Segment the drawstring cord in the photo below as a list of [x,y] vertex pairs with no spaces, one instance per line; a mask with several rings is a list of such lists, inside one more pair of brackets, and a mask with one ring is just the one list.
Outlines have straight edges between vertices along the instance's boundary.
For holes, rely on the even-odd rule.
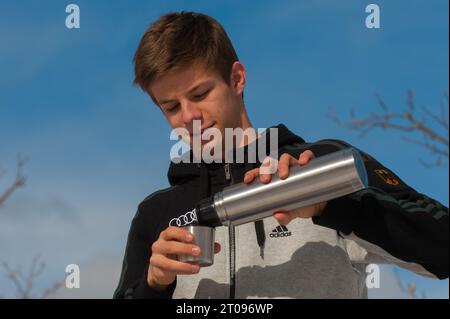
[[[254,222],[255,229],[257,241],[257,243],[260,249],[260,255],[263,260],[264,258],[264,252],[266,236],[265,235],[264,224],[263,220],[259,220]],[[245,166],[245,170],[246,172],[257,167],[258,167],[258,165],[251,163],[246,163]]]
[[[209,194],[210,188],[209,173],[208,169],[205,165],[197,164],[200,169],[200,186],[199,190],[200,194],[200,198],[206,198]],[[263,220],[259,220],[254,222],[255,230],[257,239],[257,243],[260,249],[260,255],[263,260],[264,258],[264,254],[265,242],[266,238],[265,233]],[[245,163],[245,171],[248,171],[258,166],[256,164],[250,163]]]

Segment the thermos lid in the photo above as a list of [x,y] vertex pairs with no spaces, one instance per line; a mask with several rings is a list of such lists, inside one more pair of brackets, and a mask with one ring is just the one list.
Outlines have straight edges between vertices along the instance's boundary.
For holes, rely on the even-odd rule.
[[195,211],[197,218],[198,224],[201,225],[205,225],[213,227],[221,226],[222,224],[215,209],[214,205],[214,201],[213,197],[207,197],[209,198],[202,199],[198,204],[196,207]]
[[353,148],[350,149],[353,155],[355,168],[356,168],[360,181],[364,188],[368,188],[368,181],[367,172],[361,155],[359,151]]

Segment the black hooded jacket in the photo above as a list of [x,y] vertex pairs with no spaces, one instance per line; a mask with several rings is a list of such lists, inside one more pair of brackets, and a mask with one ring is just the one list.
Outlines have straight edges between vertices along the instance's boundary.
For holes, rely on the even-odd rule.
[[[412,189],[390,170],[365,152],[359,150],[363,157],[368,175],[369,188],[328,202],[321,216],[311,219],[315,224],[336,230],[338,234],[343,236],[351,234],[379,247],[394,257],[407,263],[416,263],[438,278],[448,278],[449,266],[448,208],[431,198]],[[113,298],[171,298],[176,285],[176,281],[164,292],[155,291],[148,286],[146,281],[151,253],[151,245],[158,239],[160,232],[167,228],[171,220],[193,209],[199,200],[214,194],[230,184],[242,182],[244,173],[254,167],[258,167],[261,163],[246,163],[221,164],[217,163],[171,163],[168,173],[170,187],[153,193],[142,201],[132,222],[128,238],[120,281]],[[278,128],[278,155],[288,153],[297,158],[304,150],[311,150],[317,157],[352,146],[340,140],[323,140],[313,143],[308,143],[288,130],[284,125],[280,124]],[[263,248],[265,239],[262,221],[255,223],[256,238],[259,246]],[[234,296],[233,283],[230,283],[230,297]]]

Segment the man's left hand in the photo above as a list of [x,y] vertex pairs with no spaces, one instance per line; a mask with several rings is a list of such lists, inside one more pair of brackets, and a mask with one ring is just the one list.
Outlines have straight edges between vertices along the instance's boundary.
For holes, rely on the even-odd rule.
[[[320,215],[326,205],[326,201],[318,204],[305,207],[291,211],[275,211],[274,216],[281,225],[286,225],[293,219],[298,217],[301,218],[309,218]],[[297,159],[287,153],[282,154],[278,163],[277,171],[280,179],[286,179],[289,175],[290,166],[298,165],[302,166],[306,165],[315,157],[312,151],[307,150],[300,154],[299,158]],[[244,183],[250,184],[259,176],[260,181],[265,184],[270,183],[272,176],[271,174],[264,174],[260,173],[260,168],[255,168],[245,173],[244,178]]]

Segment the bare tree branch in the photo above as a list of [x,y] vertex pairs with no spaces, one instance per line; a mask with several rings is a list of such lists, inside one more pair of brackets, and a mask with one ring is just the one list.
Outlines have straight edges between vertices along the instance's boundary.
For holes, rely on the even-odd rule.
[[65,281],[63,280],[59,280],[61,281],[55,281],[53,285],[46,289],[45,289],[41,295],[41,299],[45,299],[56,293],[56,291],[63,287]]
[[439,117],[433,114],[424,106],[422,106],[422,110],[425,115],[431,118],[437,123],[443,127],[444,129],[448,130],[448,119],[443,117],[444,112],[443,114],[442,103],[441,105],[441,113]]
[[[7,276],[17,290],[17,297],[22,299],[39,298],[47,298],[56,292],[60,288],[64,285],[64,280],[56,281],[48,288],[43,291],[40,295],[40,297],[37,297],[31,293],[35,287],[37,279],[43,272],[45,268],[45,262],[41,261],[41,257],[38,255],[33,258],[30,267],[26,274],[22,272],[22,267],[19,265],[16,269],[12,269],[7,262],[2,262],[3,269],[5,270]],[[28,160],[28,157],[23,157],[19,154],[17,158],[17,167],[15,181],[2,193],[0,193],[0,205],[5,202],[7,198],[9,198],[14,191],[25,185],[25,177],[23,174],[23,168]],[[0,178],[5,175],[5,171],[0,166]],[[1,295],[0,298],[4,298]]]
[[[354,110],[350,110],[350,121],[344,122],[330,109],[327,116],[338,125],[359,132],[361,137],[365,136],[369,131],[375,128],[389,129],[403,131],[410,133],[418,133],[422,134],[424,138],[424,142],[412,138],[402,137],[403,140],[420,146],[426,149],[437,157],[436,161],[431,164],[420,159],[421,164],[427,167],[445,166],[446,162],[442,160],[442,156],[448,160],[449,156],[449,134],[448,111],[449,104],[448,101],[448,93],[445,94],[444,101],[440,103],[439,115],[433,113],[428,108],[424,106],[420,108],[422,114],[418,115],[423,119],[418,119],[413,93],[410,89],[407,93],[407,110],[402,113],[392,112],[380,96],[376,96],[378,105],[382,111],[381,113],[371,113],[369,117],[364,119],[356,117]],[[437,127],[432,127],[427,124],[427,119],[431,119]],[[439,127],[443,132],[438,132]]]
[[[413,282],[409,282],[406,286],[406,290],[404,287],[404,284],[397,270],[397,269],[394,268],[393,270],[397,285],[398,286],[401,293],[407,293],[411,298],[416,299],[418,298],[416,294],[416,286]],[[421,295],[423,299],[426,299],[426,292],[423,288]]]
[[408,293],[413,299],[417,299],[416,292],[415,294],[416,290],[416,285],[414,283],[410,282],[409,282],[407,287]]
[[404,290],[402,279],[401,280],[399,273],[398,275],[398,271],[394,268],[393,273],[394,271],[394,277],[395,275],[397,285],[401,293],[405,293],[405,288]]
[[[23,174],[23,168],[26,163],[29,159],[27,157],[23,157],[20,155],[18,155],[16,167],[16,174],[15,179],[12,184],[8,187],[1,193],[0,194],[0,205],[1,205],[5,202],[7,198],[11,196],[13,192],[17,190],[19,188],[24,186],[26,181],[26,177]],[[0,169],[0,177],[4,176],[5,171]]]
[[[41,261],[39,254],[33,258],[27,274],[22,273],[21,265],[14,270],[6,262],[2,262],[2,265],[9,279],[13,284],[17,291],[17,297],[23,299],[38,298],[32,294],[37,279],[43,272],[45,268],[45,262]],[[11,186],[10,186],[2,193],[0,193],[0,205],[6,201],[6,199],[10,197],[12,193],[20,187],[24,186],[26,179],[23,175],[23,168],[28,160],[28,158],[18,155],[17,162],[17,169],[15,179]],[[64,285],[64,279],[52,283],[54,284],[46,289],[40,294],[40,298],[47,298],[56,292],[60,288]],[[0,178],[5,175],[5,171],[0,166]]]
[[17,298],[23,299],[46,298],[55,293],[63,284],[64,280],[56,281],[53,285],[46,289],[39,295],[33,295],[32,292],[34,289],[38,278],[43,272],[45,268],[45,262],[41,261],[41,257],[38,255],[33,258],[30,267],[26,275],[22,271],[20,265],[16,269],[12,269],[6,262],[1,263],[7,274],[7,276],[14,285],[17,291]]
[[22,286],[21,281],[22,281],[19,277],[20,270],[12,270],[6,262],[3,262],[2,265],[5,270],[7,274],[7,276],[10,280],[15,286],[18,292],[18,295],[22,297],[22,299],[27,299],[27,293]]

